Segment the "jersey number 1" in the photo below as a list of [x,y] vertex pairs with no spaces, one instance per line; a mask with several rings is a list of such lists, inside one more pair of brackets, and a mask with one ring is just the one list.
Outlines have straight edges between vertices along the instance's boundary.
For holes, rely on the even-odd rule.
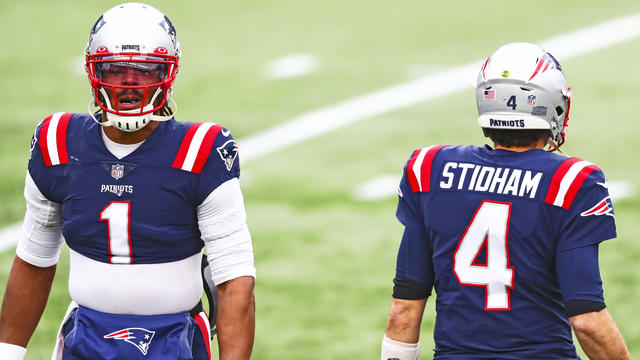
[[111,201],[100,213],[100,221],[107,221],[108,227],[108,239],[109,261],[111,263],[128,264],[132,262],[131,245],[129,226],[130,224],[130,211],[131,203],[128,201]]
[[[466,286],[476,286],[485,287],[485,310],[510,310],[510,297],[509,290],[513,288],[514,276],[514,269],[509,266],[508,230],[511,207],[510,203],[497,202],[485,200],[479,207],[467,228],[454,253],[454,263],[453,270],[460,284]],[[477,257],[486,245],[486,265],[480,265],[476,264]]]

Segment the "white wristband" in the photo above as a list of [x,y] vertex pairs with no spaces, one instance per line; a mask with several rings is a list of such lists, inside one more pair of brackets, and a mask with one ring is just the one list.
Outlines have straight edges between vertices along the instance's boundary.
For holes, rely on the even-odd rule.
[[6,343],[0,343],[0,358],[4,360],[23,360],[27,350],[26,348],[17,345]]
[[420,341],[414,344],[401,342],[393,340],[389,338],[385,335],[382,342],[381,360],[388,360],[392,359],[403,360],[419,360],[420,345]]

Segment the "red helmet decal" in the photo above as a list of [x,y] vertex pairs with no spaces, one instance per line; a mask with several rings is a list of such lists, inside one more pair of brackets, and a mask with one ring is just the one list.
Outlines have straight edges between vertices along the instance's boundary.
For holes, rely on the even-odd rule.
[[96,53],[105,53],[109,52],[107,48],[108,47],[103,46],[96,48]]
[[166,48],[162,47],[158,47],[155,51],[155,53],[162,54],[167,54],[168,52],[168,50]]

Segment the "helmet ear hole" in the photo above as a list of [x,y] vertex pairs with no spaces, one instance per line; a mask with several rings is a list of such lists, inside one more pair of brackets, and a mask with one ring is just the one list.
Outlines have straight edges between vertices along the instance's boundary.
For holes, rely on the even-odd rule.
[[557,106],[555,109],[558,116],[562,115],[564,112],[565,111],[561,108],[563,107]]

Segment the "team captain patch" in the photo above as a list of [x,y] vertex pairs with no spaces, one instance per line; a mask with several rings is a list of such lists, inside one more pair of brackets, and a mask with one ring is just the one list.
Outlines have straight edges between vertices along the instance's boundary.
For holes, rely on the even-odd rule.
[[235,140],[229,140],[221,146],[217,148],[218,153],[219,153],[221,158],[224,162],[228,171],[230,171],[237,156],[238,152],[238,148],[237,144]]

